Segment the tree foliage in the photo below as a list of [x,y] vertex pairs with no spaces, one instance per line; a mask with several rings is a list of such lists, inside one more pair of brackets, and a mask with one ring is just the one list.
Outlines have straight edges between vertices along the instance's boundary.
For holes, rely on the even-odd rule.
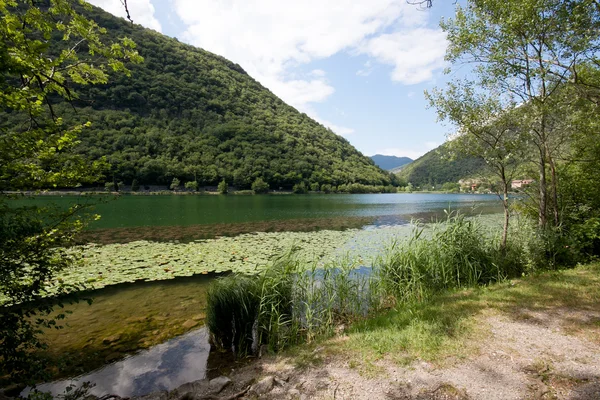
[[[60,118],[59,102],[68,100],[74,102],[78,97],[75,86],[106,83],[110,73],[130,74],[125,62],[141,62],[133,42],[125,37],[108,44],[103,39],[105,30],[75,10],[71,1],[55,0],[40,2],[30,0],[0,1],[0,106],[6,118],[0,129],[0,190],[73,186],[95,180],[102,171],[104,162],[101,156],[92,162],[72,151],[78,144],[78,136],[91,126],[85,121],[74,123]],[[56,320],[64,316],[50,317],[53,306],[42,299],[48,286],[58,286],[57,293],[67,293],[74,289],[53,280],[55,272],[72,265],[76,260],[75,256],[62,250],[81,228],[83,223],[78,207],[73,207],[66,212],[48,207],[18,207],[11,204],[11,196],[1,191],[0,199],[0,376],[7,376],[19,383],[41,377],[44,369],[32,350],[44,347],[38,336],[41,327],[57,327]],[[85,59],[79,57],[83,51],[87,54]],[[81,1],[79,7],[90,7]],[[54,46],[57,42],[61,43],[60,50]]]

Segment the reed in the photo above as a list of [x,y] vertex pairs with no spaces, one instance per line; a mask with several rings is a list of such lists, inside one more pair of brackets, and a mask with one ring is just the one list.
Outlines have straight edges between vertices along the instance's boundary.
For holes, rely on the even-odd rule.
[[445,221],[428,226],[417,225],[408,241],[393,243],[372,267],[360,265],[348,258],[323,266],[313,263],[308,265],[295,259],[293,253],[287,254],[256,276],[232,275],[218,279],[209,290],[207,320],[213,343],[219,347],[232,350],[239,355],[256,353],[261,345],[266,345],[270,351],[277,351],[293,344],[312,341],[317,338],[330,336],[349,324],[373,314],[391,305],[425,301],[433,295],[446,290],[491,283],[522,274],[528,268],[523,259],[525,245],[510,241],[506,249],[499,250],[495,240],[477,220],[469,219],[460,214],[450,213]]

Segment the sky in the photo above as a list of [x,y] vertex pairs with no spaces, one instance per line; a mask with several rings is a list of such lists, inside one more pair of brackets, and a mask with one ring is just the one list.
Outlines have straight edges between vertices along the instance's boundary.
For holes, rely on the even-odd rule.
[[[129,11],[134,22],[222,56],[240,65],[254,78],[283,100],[344,137],[365,155],[383,154],[416,158],[443,143],[452,128],[436,121],[436,111],[428,108],[423,91],[442,86],[454,76],[443,74],[447,41],[439,26],[440,17],[451,18],[455,10],[454,1],[437,1],[431,10],[408,4],[406,0],[128,0]],[[117,16],[125,17],[125,12],[121,0],[87,0]]]

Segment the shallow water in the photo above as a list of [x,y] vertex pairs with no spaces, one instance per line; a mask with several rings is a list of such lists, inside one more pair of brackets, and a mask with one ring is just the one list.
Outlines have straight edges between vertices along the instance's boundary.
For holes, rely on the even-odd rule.
[[[90,389],[90,393],[100,397],[107,394],[117,395],[123,397],[139,396],[156,391],[175,389],[182,384],[204,378],[206,374],[206,368],[210,350],[206,328],[201,328],[179,336],[153,347],[89,373],[75,378],[40,385],[36,388],[42,392],[50,392],[55,396],[63,393],[68,386],[72,385],[79,386],[84,382],[93,382],[94,386]],[[29,390],[25,390],[21,395],[26,396]]]

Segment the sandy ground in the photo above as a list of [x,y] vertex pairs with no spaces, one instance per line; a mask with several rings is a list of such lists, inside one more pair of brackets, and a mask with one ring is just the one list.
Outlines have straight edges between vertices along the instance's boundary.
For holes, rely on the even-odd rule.
[[[438,365],[419,361],[407,366],[400,366],[386,359],[375,362],[379,373],[374,377],[362,374],[340,355],[323,355],[323,362],[316,366],[295,369],[292,359],[266,358],[230,374],[234,382],[222,396],[238,391],[252,379],[273,376],[276,382],[262,393],[249,392],[240,398],[290,399],[362,399],[366,400],[387,399],[559,399],[600,400],[600,310],[572,311],[557,309],[541,312],[524,309],[518,316],[489,315],[480,317],[487,333],[479,342],[479,350],[472,355],[459,360],[446,360]],[[343,335],[334,340],[344,340]]]

